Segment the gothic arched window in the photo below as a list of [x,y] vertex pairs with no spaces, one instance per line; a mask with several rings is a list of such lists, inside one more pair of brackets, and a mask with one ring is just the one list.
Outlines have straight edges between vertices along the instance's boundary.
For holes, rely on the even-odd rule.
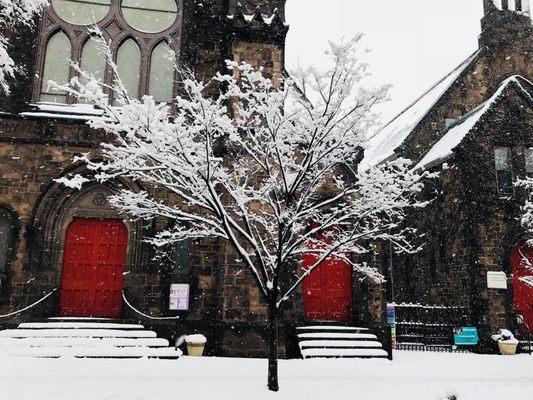
[[67,93],[47,87],[50,80],[60,84],[64,84],[68,82],[69,78],[71,51],[71,43],[69,38],[63,31],[59,31],[52,36],[48,41],[46,47],[46,53],[42,77],[40,101],[66,103],[67,99]]
[[[173,72],[172,62],[166,57],[170,50],[177,53],[180,47],[183,7],[183,0],[50,0],[50,6],[45,9],[40,28],[40,36],[37,80],[35,80],[33,101],[48,101],[62,103],[73,103],[77,100],[65,93],[49,92],[47,88],[49,79],[63,84],[78,73],[69,67],[69,60],[77,62],[83,70],[88,72],[108,85],[112,84],[113,76],[109,73],[96,43],[90,40],[90,27],[96,24],[109,43],[129,95],[135,97],[151,94],[159,101],[170,102],[174,95]],[[109,89],[106,93],[113,97]]]
[[100,45],[94,40],[90,39],[86,41],[82,51],[80,66],[82,70],[88,73],[100,82],[104,82],[104,77],[106,65],[106,61],[105,56],[101,50]]
[[141,52],[139,47],[135,41],[130,38],[125,41],[119,48],[116,57],[116,61],[118,73],[129,96],[136,97],[139,95],[140,74],[141,62]]
[[174,90],[174,66],[171,59],[172,51],[171,47],[165,42],[162,42],[154,48],[151,57],[149,83],[149,94],[153,96],[156,102],[162,102],[171,103],[172,101]]

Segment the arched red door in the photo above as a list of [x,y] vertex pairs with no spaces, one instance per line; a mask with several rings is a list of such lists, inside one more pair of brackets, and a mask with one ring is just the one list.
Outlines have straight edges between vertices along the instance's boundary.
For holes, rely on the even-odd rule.
[[530,333],[533,333],[533,248],[528,246],[526,242],[521,242],[512,250],[511,263],[513,275],[514,302],[516,313],[522,316]]
[[67,228],[65,243],[59,311],[60,316],[93,317],[120,317],[121,310],[127,247],[127,230],[122,220],[94,219],[77,218]]
[[[331,257],[320,264],[304,281],[302,285],[304,305],[305,317],[310,320],[343,321],[347,321],[352,319],[352,270],[349,264],[339,258]],[[315,253],[310,252],[304,254],[302,262],[304,271],[310,268],[319,260],[320,256]]]

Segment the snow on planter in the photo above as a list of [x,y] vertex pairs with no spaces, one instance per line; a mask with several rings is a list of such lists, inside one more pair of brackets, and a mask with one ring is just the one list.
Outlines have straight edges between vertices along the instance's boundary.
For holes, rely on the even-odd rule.
[[204,335],[200,334],[195,334],[191,335],[187,335],[185,338],[185,342],[188,344],[190,343],[199,344],[205,344],[207,341],[206,337]]
[[506,329],[500,329],[498,333],[499,334],[492,335],[492,339],[498,343],[515,344],[517,345],[519,342],[515,337],[513,333],[510,331]]

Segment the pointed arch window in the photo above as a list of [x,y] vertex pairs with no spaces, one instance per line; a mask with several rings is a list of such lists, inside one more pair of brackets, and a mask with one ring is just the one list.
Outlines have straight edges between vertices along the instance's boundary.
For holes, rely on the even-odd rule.
[[[36,64],[38,69],[33,84],[32,102],[76,103],[75,97],[61,92],[48,90],[48,81],[53,80],[60,83],[65,83],[78,73],[69,64],[70,60],[79,64],[81,69],[107,85],[111,85],[115,77],[110,72],[104,55],[100,52],[97,44],[90,39],[93,24],[100,29],[110,46],[121,77],[130,98],[137,98],[150,94],[159,102],[171,102],[174,95],[174,72],[172,63],[168,60],[169,48],[179,53],[183,18],[184,0],[49,0],[49,6],[44,9],[39,35],[41,40]],[[109,89],[104,91],[114,98],[117,106],[116,96]]]
[[[81,56],[80,69],[100,82],[104,82],[105,70],[107,64],[105,56],[99,43],[90,38],[83,47]],[[80,79],[83,84],[87,83],[88,79],[81,77]]]
[[46,102],[67,103],[67,96],[66,92],[48,88],[48,82],[53,81],[59,84],[65,84],[69,79],[71,51],[72,46],[69,37],[62,31],[57,31],[49,40],[46,47],[46,52],[41,83],[41,91],[40,100]]
[[134,97],[138,97],[139,95],[141,60],[141,52],[139,46],[134,40],[130,38],[123,42],[119,48],[117,54],[116,61],[118,73],[129,96]]
[[172,58],[172,51],[170,46],[166,42],[162,42],[154,48],[151,56],[149,82],[149,94],[153,97],[156,102],[160,102],[171,103],[173,98],[174,88],[174,64]]
[[103,83],[106,64],[106,59],[100,44],[94,40],[90,39],[85,43],[82,51],[81,60],[80,66],[82,71],[86,72],[91,75],[97,80]]

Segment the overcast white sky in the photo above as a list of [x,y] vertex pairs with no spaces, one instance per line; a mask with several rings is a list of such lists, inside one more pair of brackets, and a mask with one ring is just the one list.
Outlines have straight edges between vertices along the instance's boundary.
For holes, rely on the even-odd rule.
[[287,22],[291,24],[287,44],[287,66],[290,70],[299,61],[304,65],[320,62],[324,57],[323,53],[327,46],[327,40],[339,41],[343,36],[349,37],[360,31],[366,33],[365,44],[374,50],[369,59],[375,82],[393,84],[392,102],[382,109],[385,121],[389,119],[477,49],[477,38],[480,32],[480,20],[483,13],[482,0],[287,0]]

